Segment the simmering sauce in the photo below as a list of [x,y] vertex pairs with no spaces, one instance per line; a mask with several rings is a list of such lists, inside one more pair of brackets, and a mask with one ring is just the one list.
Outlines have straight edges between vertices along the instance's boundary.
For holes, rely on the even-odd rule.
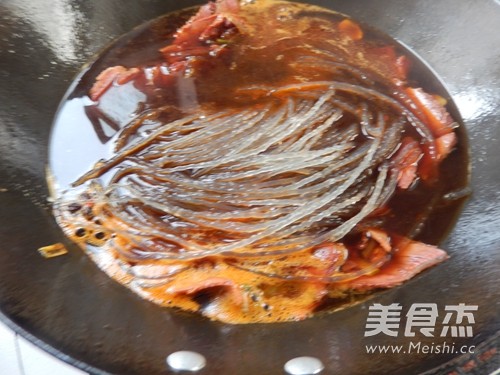
[[65,233],[80,245],[108,275],[155,303],[200,313],[228,323],[270,322],[300,320],[377,289],[396,286],[422,270],[447,258],[443,251],[417,241],[435,244],[442,240],[453,223],[468,189],[468,159],[465,132],[445,110],[445,94],[424,65],[410,52],[387,37],[340,14],[318,7],[295,3],[263,0],[241,4],[230,0],[165,15],[119,39],[80,76],[63,103],[55,121],[51,141],[50,165],[57,193],[55,216]]

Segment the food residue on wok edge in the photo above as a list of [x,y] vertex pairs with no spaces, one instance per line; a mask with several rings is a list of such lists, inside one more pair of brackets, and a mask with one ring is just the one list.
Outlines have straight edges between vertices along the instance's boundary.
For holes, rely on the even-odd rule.
[[[106,273],[145,298],[161,305],[199,312],[210,318],[230,323],[273,322],[303,320],[335,301],[348,301],[352,296],[398,285],[447,258],[447,254],[436,247],[411,239],[429,213],[422,205],[432,205],[438,198],[442,162],[457,146],[456,124],[445,108],[445,99],[426,92],[409,78],[411,63],[398,47],[370,33],[345,16],[310,5],[267,0],[240,3],[236,0],[219,0],[203,6],[172,35],[157,35],[155,42],[164,41],[156,53],[135,64],[110,66],[98,73],[87,93],[92,102],[84,108],[101,142],[113,145],[112,156],[99,161],[56,198],[54,208],[56,219],[66,234],[83,248]],[[120,99],[125,91],[141,94],[131,121],[121,124],[104,107],[106,100]],[[103,122],[117,133],[108,138],[102,128]]]
[[64,255],[68,253],[68,251],[65,246],[61,243],[55,243],[55,244],[44,246],[39,248],[38,251],[44,258],[51,258],[58,257]]

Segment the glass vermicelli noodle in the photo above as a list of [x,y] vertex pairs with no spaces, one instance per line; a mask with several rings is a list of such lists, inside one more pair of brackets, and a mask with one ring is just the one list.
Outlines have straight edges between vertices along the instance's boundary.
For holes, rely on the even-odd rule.
[[422,270],[446,258],[444,251],[411,239],[408,232],[398,231],[393,200],[409,191],[422,191],[429,195],[439,179],[440,164],[456,145],[455,124],[444,108],[442,99],[408,83],[409,60],[394,46],[366,34],[357,23],[344,16],[320,8],[277,1],[244,2],[220,0],[201,7],[157,53],[161,57],[132,66],[111,66],[101,72],[88,92],[93,103],[85,109],[110,122],[101,103],[129,86],[145,97],[128,121],[114,127],[118,129],[112,139],[113,151],[80,176],[54,203],[55,217],[67,235],[82,246],[105,272],[146,298],[163,305],[200,312],[209,317],[231,323],[270,322],[304,319],[333,300],[340,300],[372,290],[396,286]]

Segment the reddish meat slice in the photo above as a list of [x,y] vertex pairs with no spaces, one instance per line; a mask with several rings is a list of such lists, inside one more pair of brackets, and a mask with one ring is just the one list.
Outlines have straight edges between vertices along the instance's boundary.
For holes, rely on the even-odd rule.
[[122,66],[116,66],[105,69],[97,76],[96,81],[90,90],[89,95],[92,100],[97,101],[102,95],[105,92],[110,88],[113,83],[124,84],[134,79],[140,72],[139,68],[134,68],[128,69]]
[[403,140],[399,149],[392,160],[394,167],[398,174],[398,186],[402,189],[408,189],[415,180],[417,176],[417,171],[419,162],[423,155],[423,153],[418,143],[410,137],[403,138]]
[[422,119],[427,125],[435,137],[440,137],[453,131],[454,127],[454,123],[452,118],[446,110],[445,108],[436,97],[427,93],[420,88],[410,88],[406,88],[406,92],[415,104],[423,113],[426,117],[426,119]]
[[176,32],[174,40],[172,44],[177,46],[190,45],[195,45],[200,42],[199,37],[210,25],[214,21],[216,17],[215,11],[215,7],[212,7],[213,3],[209,3],[201,8],[198,13],[194,16],[183,26]]
[[441,262],[448,258],[447,253],[436,247],[419,242],[408,240],[400,241],[400,248],[394,253],[390,263],[383,267],[378,273],[368,276],[364,276],[346,283],[346,289],[363,290],[369,290],[379,288],[390,288],[399,285],[413,277],[425,269]]
[[431,183],[437,180],[439,163],[446,158],[453,149],[457,140],[455,132],[450,132],[439,137],[432,143],[420,145],[423,151],[423,155],[418,166],[418,175],[425,181]]
[[176,32],[174,40],[171,45],[165,47],[160,50],[167,62],[180,61],[183,57],[178,55],[184,51],[197,52],[189,54],[198,56],[203,55],[209,55],[210,51],[210,44],[224,38],[228,34],[236,33],[237,29],[233,22],[229,18],[229,16],[239,11],[239,5],[238,1],[232,0],[220,0],[215,3],[211,2],[201,7],[197,14]]
[[187,21],[185,25],[178,29],[175,34],[175,38],[172,44],[179,46],[193,46],[209,39],[220,37],[226,31],[234,26],[227,16],[236,14],[240,8],[238,0],[217,0],[217,2],[211,2],[201,7],[197,13]]
[[213,41],[221,37],[224,32],[230,27],[230,20],[229,22],[225,16],[219,15],[206,27],[200,35],[199,38],[200,41]]
[[[444,106],[446,102],[444,99],[438,96],[428,94],[420,88],[405,88],[409,101],[406,103],[413,107],[412,111],[427,127],[431,133],[424,144],[420,146],[423,154],[417,168],[418,174],[424,181],[429,183],[435,181],[438,176],[438,172],[439,162],[443,160],[452,150],[456,141],[456,137],[453,133],[455,124]],[[411,175],[415,172],[408,168],[405,178],[402,178],[402,185],[406,185],[406,182],[411,180]]]
[[453,132],[446,134],[436,139],[436,147],[438,160],[442,160],[448,156],[449,154],[453,149],[456,144],[457,141],[456,134]]
[[[239,10],[239,2],[235,0],[219,0],[215,2],[211,2],[203,6],[199,10],[185,25],[178,29],[174,36],[174,42],[160,50],[167,64],[160,64],[154,67],[146,68],[152,75],[151,82],[155,85],[165,87],[171,85],[177,77],[193,66],[193,58],[200,57],[218,57],[224,49],[224,44],[218,43],[219,39],[228,38],[239,31],[231,20]],[[124,84],[143,74],[143,70],[136,68],[128,69],[122,66],[115,66],[106,69],[100,73],[89,93],[91,99],[96,101],[115,83]]]

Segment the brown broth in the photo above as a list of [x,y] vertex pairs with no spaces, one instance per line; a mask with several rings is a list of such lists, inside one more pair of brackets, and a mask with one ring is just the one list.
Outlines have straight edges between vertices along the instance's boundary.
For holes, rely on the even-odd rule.
[[[314,36],[318,47],[322,47],[333,34],[324,25],[336,26],[345,16],[316,7],[278,1],[274,2],[262,1],[270,9],[265,13],[277,15],[274,25],[270,20],[260,22],[264,30],[258,33],[243,34],[235,38],[230,54],[201,68],[203,73],[194,77],[179,78],[174,86],[164,89],[153,89],[128,83],[118,88],[112,88],[97,106],[86,96],[100,71],[110,66],[142,67],[153,66],[161,61],[158,49],[168,44],[174,31],[187,20],[194,10],[190,9],[163,16],[125,35],[103,52],[91,66],[78,77],[60,108],[53,127],[50,148],[50,167],[58,192],[66,190],[70,184],[99,161],[113,155],[113,146],[118,132],[135,115],[143,111],[167,105],[171,108],[160,120],[167,122],[196,111],[200,105],[219,110],[247,106],[250,102],[258,106],[262,99],[239,95],[237,88],[255,85],[283,86],[297,81],[291,64],[303,55],[303,50],[288,43],[286,38],[271,47],[266,47],[266,38],[278,26],[287,25],[286,19],[294,19],[293,27],[298,27],[308,37]],[[442,242],[454,223],[466,195],[468,184],[469,163],[467,142],[464,127],[457,128],[458,142],[452,154],[440,166],[440,179],[430,186],[420,183],[408,190],[398,190],[389,202],[390,214],[384,218],[383,227],[388,231],[434,244]],[[444,88],[431,70],[411,51],[377,31],[362,25],[364,36],[362,43],[349,46],[351,54],[362,53],[365,49],[394,45],[399,54],[405,55],[412,61],[413,67],[410,73],[410,84],[448,99],[448,109],[456,121],[460,121],[458,113]],[[303,77],[320,81],[331,79],[329,71],[314,71],[310,73],[303,73]],[[248,18],[261,17],[260,9],[249,7]],[[207,241],[217,235],[216,231],[207,234]],[[195,309],[188,300],[184,308],[190,310]],[[103,178],[109,178],[116,170],[111,170]],[[406,132],[411,135],[413,130],[408,128]],[[349,115],[343,121],[350,122]],[[326,305],[334,305],[331,300]],[[315,22],[308,21],[311,16]]]

